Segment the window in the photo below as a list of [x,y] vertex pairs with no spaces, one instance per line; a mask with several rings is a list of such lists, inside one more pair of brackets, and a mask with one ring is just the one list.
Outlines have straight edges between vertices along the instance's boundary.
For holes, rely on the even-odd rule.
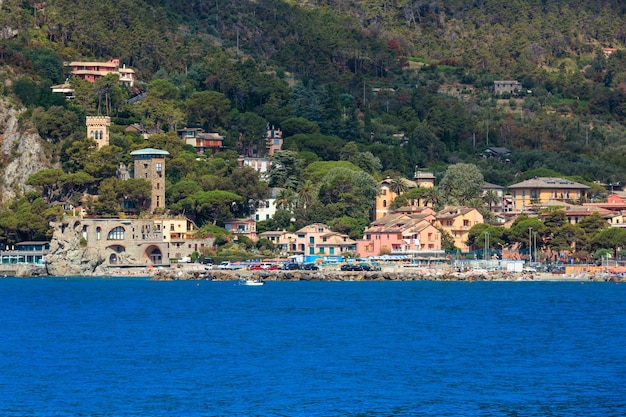
[[314,251],[314,247],[310,247],[309,249],[309,253],[310,255],[314,255],[315,254]]
[[330,255],[334,255],[334,247],[330,247],[329,249],[329,253]]
[[170,227],[170,231],[174,231],[175,229],[174,224],[171,224]]
[[96,239],[99,240],[101,239],[101,229],[102,228],[98,227],[96,229]]
[[124,233],[125,231],[123,227],[119,226],[117,227],[116,227],[110,231],[107,237],[107,240],[123,240],[124,238]]
[[159,162],[155,164],[156,170],[157,173],[161,173],[162,171],[162,163],[159,163]]
[[320,247],[319,251],[321,254],[325,253],[325,249],[324,247]]
[[314,242],[314,237],[312,236],[310,238],[309,236],[309,241],[312,245]]
[[383,207],[387,207],[387,201],[385,200],[383,200]]

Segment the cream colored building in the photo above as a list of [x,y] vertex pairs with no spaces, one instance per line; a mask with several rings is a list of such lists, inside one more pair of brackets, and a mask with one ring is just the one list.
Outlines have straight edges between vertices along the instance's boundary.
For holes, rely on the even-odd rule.
[[87,116],[86,118],[87,136],[92,139],[96,141],[97,149],[100,149],[104,146],[109,146],[109,131],[111,123],[111,118],[108,116]]

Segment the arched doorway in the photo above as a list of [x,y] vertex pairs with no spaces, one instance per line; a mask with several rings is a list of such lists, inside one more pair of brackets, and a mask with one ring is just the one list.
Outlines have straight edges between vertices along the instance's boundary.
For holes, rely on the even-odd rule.
[[157,246],[150,246],[145,250],[145,255],[148,259],[150,264],[155,265],[161,265],[163,261],[163,255],[159,247]]

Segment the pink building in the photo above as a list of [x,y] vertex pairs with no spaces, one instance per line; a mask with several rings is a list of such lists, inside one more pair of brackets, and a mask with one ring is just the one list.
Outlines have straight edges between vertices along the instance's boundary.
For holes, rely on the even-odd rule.
[[257,241],[256,225],[256,221],[247,218],[245,219],[231,219],[224,222],[224,228],[228,231],[232,233],[236,236],[245,236],[249,238],[253,241]]
[[433,224],[435,217],[432,213],[418,214],[406,214],[396,213],[387,215],[373,222],[364,232],[364,239],[357,241],[357,252],[359,257],[379,256],[383,254],[408,254],[417,255],[421,252],[441,251],[441,233]]
[[105,62],[85,61],[87,62],[77,61],[71,62],[66,65],[72,68],[72,75],[87,81],[93,83],[98,79],[111,73],[118,75],[120,84],[126,85],[132,87],[135,81],[135,72],[131,68],[127,68],[125,65],[120,68],[120,59],[111,59]]
[[275,129],[272,125],[272,128],[267,130],[266,142],[267,150],[267,155],[272,156],[277,151],[281,151],[283,142],[282,131],[279,129]]

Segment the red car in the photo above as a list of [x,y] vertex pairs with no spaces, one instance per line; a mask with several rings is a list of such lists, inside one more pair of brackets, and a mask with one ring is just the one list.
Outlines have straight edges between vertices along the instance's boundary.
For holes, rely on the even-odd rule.
[[248,270],[279,270],[278,265],[267,263],[262,263],[260,264],[255,264],[250,266]]

